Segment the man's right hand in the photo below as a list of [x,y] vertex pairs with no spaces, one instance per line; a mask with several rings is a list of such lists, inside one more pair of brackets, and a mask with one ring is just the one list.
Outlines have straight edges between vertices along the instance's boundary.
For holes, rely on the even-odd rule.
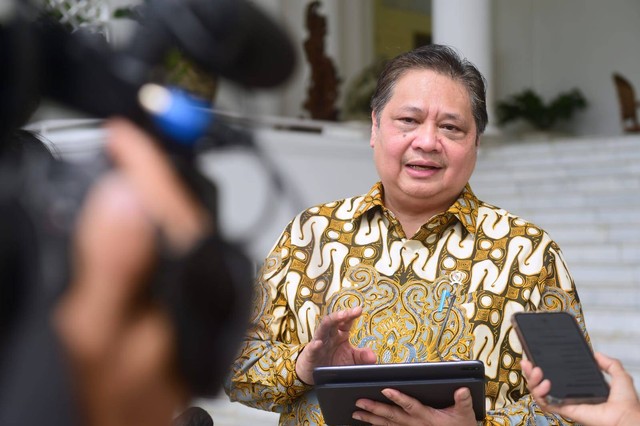
[[298,357],[296,364],[296,373],[301,381],[310,385],[314,384],[313,375],[313,368],[321,366],[375,364],[377,357],[371,348],[354,348],[349,341],[350,330],[354,322],[362,313],[362,307],[356,307],[350,309],[334,312],[323,318],[316,330],[313,338],[305,347]]

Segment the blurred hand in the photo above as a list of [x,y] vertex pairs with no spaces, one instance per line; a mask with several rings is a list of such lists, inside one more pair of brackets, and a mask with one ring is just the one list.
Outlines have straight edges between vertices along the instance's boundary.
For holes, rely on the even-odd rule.
[[188,398],[187,389],[175,370],[174,333],[165,312],[149,298],[142,297],[154,264],[158,234],[175,252],[185,252],[211,227],[207,214],[182,184],[165,155],[147,135],[127,121],[115,119],[107,123],[108,136],[107,150],[115,165],[115,169],[100,177],[86,198],[75,232],[71,286],[61,300],[55,316],[56,329],[68,354],[86,424],[116,426],[137,425],[169,425],[175,412]]
[[374,352],[369,348],[354,348],[349,341],[350,330],[354,322],[362,313],[362,307],[356,307],[350,309],[334,312],[323,318],[316,330],[313,338],[305,347],[296,360],[296,372],[300,380],[308,384],[314,384],[312,373],[314,368],[320,366],[374,364],[377,358]]
[[557,414],[588,426],[612,426],[635,425],[640,424],[640,403],[634,387],[632,378],[626,371],[618,360],[610,358],[597,352],[595,357],[600,369],[611,376],[609,397],[606,402],[598,404],[577,404],[551,405],[547,403],[546,398],[551,389],[551,383],[548,379],[544,379],[544,374],[540,367],[535,367],[529,360],[521,360],[522,371],[527,381],[527,386],[533,398],[543,410]]
[[384,389],[381,393],[396,404],[387,404],[367,399],[361,399],[356,402],[356,406],[362,410],[354,412],[353,418],[374,425],[382,425],[389,426],[393,425],[422,426],[452,426],[477,425],[470,392],[468,388],[459,388],[454,394],[454,405],[443,409],[436,409],[422,404],[417,400],[394,389]]

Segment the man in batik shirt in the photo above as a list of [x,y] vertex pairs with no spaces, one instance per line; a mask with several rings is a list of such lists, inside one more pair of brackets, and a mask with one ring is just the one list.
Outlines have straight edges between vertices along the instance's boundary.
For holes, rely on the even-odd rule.
[[[446,46],[428,45],[402,55],[389,62],[380,77],[372,102],[372,130],[370,142],[380,180],[367,194],[313,207],[296,216],[283,232],[259,273],[253,321],[225,389],[233,401],[281,413],[280,425],[325,424],[313,388],[312,371],[316,366],[477,359],[485,363],[487,415],[483,424],[563,424],[567,421],[539,409],[528,393],[520,368],[522,349],[509,320],[517,311],[563,310],[575,315],[586,333],[580,302],[559,248],[542,229],[499,208],[487,204],[475,197],[468,183],[476,162],[479,140],[487,122],[484,80],[476,68]],[[476,425],[469,390],[463,387],[454,393],[455,404],[445,409],[428,408],[412,398],[394,390],[384,393],[395,405],[360,399],[353,418],[375,424],[412,425]],[[443,299],[447,309],[438,309]]]

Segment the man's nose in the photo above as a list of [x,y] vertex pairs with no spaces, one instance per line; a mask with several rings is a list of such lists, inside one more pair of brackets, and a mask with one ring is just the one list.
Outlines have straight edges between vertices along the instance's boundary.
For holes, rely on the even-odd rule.
[[412,142],[412,147],[428,152],[438,150],[439,144],[440,146],[438,130],[436,125],[427,123],[425,123],[417,129],[415,135],[414,139]]

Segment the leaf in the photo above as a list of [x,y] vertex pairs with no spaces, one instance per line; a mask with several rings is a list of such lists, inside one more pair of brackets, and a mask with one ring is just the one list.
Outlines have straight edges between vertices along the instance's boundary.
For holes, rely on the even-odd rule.
[[506,100],[499,102],[496,107],[496,111],[499,125],[504,125],[510,122],[522,119],[528,122],[538,129],[545,130],[552,128],[558,121],[567,120],[578,110],[584,109],[588,104],[580,91],[576,89],[560,94],[547,105],[544,102],[541,97],[531,89],[527,89],[522,92],[511,96]]

